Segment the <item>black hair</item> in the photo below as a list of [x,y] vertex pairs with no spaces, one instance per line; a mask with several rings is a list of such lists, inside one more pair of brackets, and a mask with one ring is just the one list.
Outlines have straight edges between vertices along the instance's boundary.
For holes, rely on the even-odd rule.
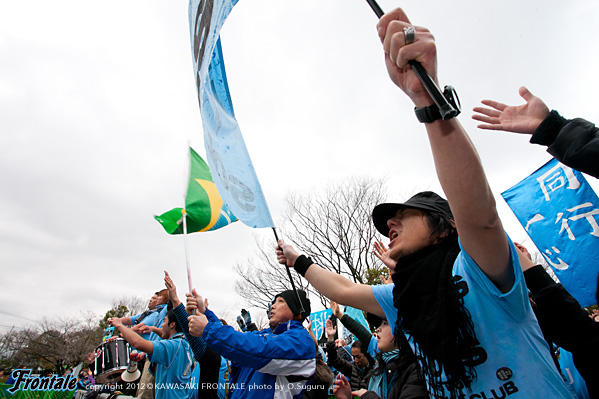
[[370,354],[368,352],[368,346],[364,345],[362,341],[358,340],[357,340],[352,343],[351,348],[357,348],[368,360],[369,364],[374,364],[374,360]]
[[358,341],[354,341],[351,346],[352,348],[356,348],[360,350],[363,354],[367,354],[367,348],[365,348],[361,341],[357,340]]
[[431,211],[423,211],[426,217],[427,223],[431,231],[431,238],[443,240],[447,238],[452,236],[457,233],[456,229],[452,223],[453,219],[448,215],[442,213]]
[[178,321],[174,312],[174,310],[170,309],[172,310],[168,310],[166,316],[164,316],[168,318],[168,322],[169,324],[173,322],[175,322],[175,329],[177,332],[181,332],[183,331]]

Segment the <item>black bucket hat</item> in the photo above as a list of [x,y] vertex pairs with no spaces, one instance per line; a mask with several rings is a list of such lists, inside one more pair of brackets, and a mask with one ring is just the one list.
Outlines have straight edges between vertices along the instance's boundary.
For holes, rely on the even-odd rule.
[[406,207],[413,208],[425,211],[441,213],[453,220],[453,216],[448,201],[431,191],[425,191],[416,194],[404,203],[385,203],[377,205],[373,210],[372,217],[373,222],[377,230],[387,238],[389,234],[389,228],[386,222],[395,216],[398,210]]

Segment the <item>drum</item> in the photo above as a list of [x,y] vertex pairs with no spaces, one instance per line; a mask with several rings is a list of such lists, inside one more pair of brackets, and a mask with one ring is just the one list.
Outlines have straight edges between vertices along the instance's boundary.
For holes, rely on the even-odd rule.
[[127,342],[122,338],[118,338],[115,340],[107,341],[102,343],[97,347],[96,351],[95,368],[97,377],[96,378],[97,382],[104,384],[113,382],[119,380],[123,371],[126,370],[129,364],[129,357],[131,350],[131,348]]

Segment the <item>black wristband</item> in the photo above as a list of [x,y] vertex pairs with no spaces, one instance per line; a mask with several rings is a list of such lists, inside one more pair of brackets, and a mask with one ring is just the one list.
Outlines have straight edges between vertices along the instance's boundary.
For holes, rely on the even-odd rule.
[[309,267],[314,263],[311,258],[308,257],[304,255],[300,255],[296,260],[294,265],[294,269],[303,277],[305,277],[305,275]]

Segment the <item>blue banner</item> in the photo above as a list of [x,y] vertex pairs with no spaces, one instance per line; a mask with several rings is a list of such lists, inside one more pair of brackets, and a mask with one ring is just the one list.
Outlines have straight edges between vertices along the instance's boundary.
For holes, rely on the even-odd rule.
[[274,226],[269,210],[234,113],[226,76],[220,40],[220,31],[225,20],[238,0],[189,0],[189,18],[195,79],[203,125],[206,156],[214,181],[223,200],[235,216],[245,224],[254,228]]
[[[326,322],[332,315],[332,309],[327,309],[322,311],[312,312],[310,317],[312,321],[312,330],[314,334],[319,342],[323,336],[323,333],[325,333],[325,328]],[[326,335],[325,338],[326,341]]]
[[501,194],[545,259],[552,268],[562,284],[580,303],[584,307],[596,304],[595,295],[599,265],[596,258],[599,251],[599,199],[581,173],[566,166],[553,159],[518,184]]

